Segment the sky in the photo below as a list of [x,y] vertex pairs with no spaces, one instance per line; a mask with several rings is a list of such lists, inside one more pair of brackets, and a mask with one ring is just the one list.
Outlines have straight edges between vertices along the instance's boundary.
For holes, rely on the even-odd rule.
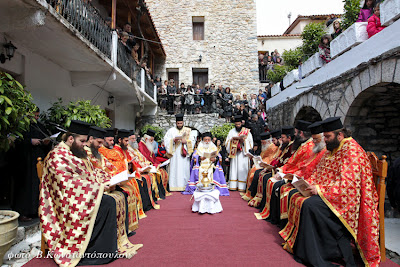
[[257,35],[265,35],[282,34],[288,28],[289,24],[288,14],[291,12],[291,22],[293,22],[299,14],[302,15],[331,14],[343,14],[343,0],[256,0],[257,14]]

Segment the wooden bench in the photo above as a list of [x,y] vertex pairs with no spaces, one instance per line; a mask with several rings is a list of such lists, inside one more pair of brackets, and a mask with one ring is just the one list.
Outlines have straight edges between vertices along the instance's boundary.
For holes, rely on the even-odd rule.
[[[42,180],[44,165],[43,159],[40,157],[38,157],[37,160],[36,169],[37,167],[37,172],[40,183],[41,185]],[[41,250],[43,254],[43,255],[47,255],[48,248],[42,233],[41,238]],[[39,213],[39,217],[40,219],[40,215]]]
[[387,176],[388,164],[386,160],[387,156],[383,155],[381,160],[376,156],[374,152],[367,152],[367,154],[371,163],[374,181],[378,195],[378,199],[379,199],[378,203],[379,219],[379,237],[381,260],[382,262],[386,261],[385,235],[384,218],[384,207],[386,187],[385,180]]

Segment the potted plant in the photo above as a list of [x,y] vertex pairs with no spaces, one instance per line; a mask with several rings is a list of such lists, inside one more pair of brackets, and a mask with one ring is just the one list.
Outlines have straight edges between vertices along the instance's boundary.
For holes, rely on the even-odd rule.
[[19,213],[13,211],[1,210],[0,213],[0,264],[1,266],[3,262],[3,258],[5,254],[10,248],[17,234]]

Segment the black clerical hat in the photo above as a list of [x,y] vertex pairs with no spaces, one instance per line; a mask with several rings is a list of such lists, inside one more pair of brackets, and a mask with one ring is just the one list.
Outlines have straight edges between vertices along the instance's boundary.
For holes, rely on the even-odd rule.
[[146,134],[152,137],[154,137],[156,133],[154,130],[150,129],[148,129]]
[[106,132],[104,136],[105,137],[115,137],[115,130],[113,128],[104,129],[106,130]]
[[264,132],[260,134],[260,139],[263,140],[269,139],[271,135],[269,132]]
[[301,131],[309,131],[308,126],[312,124],[311,123],[307,121],[301,120],[297,120],[295,126],[295,128]]
[[282,130],[282,134],[289,135],[293,135],[294,133],[294,127],[290,126],[283,126],[281,132]]
[[308,127],[308,128],[312,135],[313,134],[318,134],[323,132],[322,123],[323,122],[319,121],[314,123],[309,126]]
[[183,121],[184,114],[176,114],[175,116],[176,118],[177,123],[179,121]]
[[88,135],[90,128],[91,125],[88,123],[82,121],[76,120],[72,120],[68,129],[69,132],[80,135]]
[[340,117],[332,117],[325,119],[322,123],[323,132],[328,132],[337,130],[343,128],[343,125],[340,119]]
[[118,132],[118,138],[128,138],[130,134],[130,131],[125,129],[119,129]]
[[274,130],[270,132],[271,136],[274,138],[279,138],[281,135],[281,130]]
[[103,139],[106,133],[107,133],[105,129],[95,126],[91,126],[90,129],[88,136],[91,136],[95,138],[99,138]]
[[202,138],[208,137],[212,138],[212,136],[211,132],[206,132],[202,134]]
[[237,115],[235,116],[234,117],[234,122],[242,122],[242,118],[243,120],[242,115]]

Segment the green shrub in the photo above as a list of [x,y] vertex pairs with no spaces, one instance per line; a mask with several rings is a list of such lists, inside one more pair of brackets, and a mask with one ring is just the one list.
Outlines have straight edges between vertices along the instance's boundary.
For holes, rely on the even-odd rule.
[[224,123],[223,125],[219,126],[218,125],[214,126],[211,130],[212,135],[223,141],[225,140],[230,130],[234,128],[235,127],[234,123]]
[[160,143],[163,139],[164,135],[164,133],[163,129],[157,126],[149,125],[151,124],[147,124],[142,127],[141,132],[142,135],[146,134],[147,130],[150,129],[154,130],[156,132],[155,137],[154,137],[156,141]]
[[267,75],[267,79],[272,82],[275,83],[282,81],[284,77],[287,73],[288,72],[288,68],[286,66],[282,65],[274,65],[274,70],[268,70]]
[[66,117],[64,125],[65,127],[69,127],[71,120],[79,120],[104,128],[108,128],[111,126],[111,122],[110,118],[108,118],[104,109],[101,109],[99,105],[92,105],[90,100],[80,100],[76,102],[70,102],[66,107]]
[[302,50],[303,55],[304,53],[304,61],[311,56],[317,52],[318,52],[318,46],[320,42],[322,36],[326,34],[325,30],[325,27],[323,23],[309,23],[309,24],[305,26],[303,31],[301,35],[301,37],[303,41]]
[[55,102],[53,103],[51,107],[47,110],[45,114],[42,114],[42,119],[48,128],[52,130],[55,127],[50,123],[54,123],[66,128],[68,128],[72,120],[79,120],[104,128],[109,128],[111,125],[111,121],[106,115],[105,110],[101,109],[99,105],[92,105],[90,100],[80,100],[75,102],[71,102],[66,106],[64,106],[61,97]]
[[290,71],[297,68],[298,68],[299,62],[302,58],[303,56],[301,47],[298,47],[294,49],[284,50],[284,53],[283,51],[282,56],[284,60],[284,65],[287,66],[289,72]]
[[358,15],[360,11],[360,0],[343,0],[344,4],[344,13],[342,17],[341,28],[342,26],[343,31],[357,21]]
[[23,138],[22,133],[28,130],[31,120],[34,120],[34,112],[36,108],[35,104],[33,104],[31,94],[24,89],[24,87],[9,74],[4,72],[0,72],[0,151],[7,151],[10,146],[10,142],[17,137]]

